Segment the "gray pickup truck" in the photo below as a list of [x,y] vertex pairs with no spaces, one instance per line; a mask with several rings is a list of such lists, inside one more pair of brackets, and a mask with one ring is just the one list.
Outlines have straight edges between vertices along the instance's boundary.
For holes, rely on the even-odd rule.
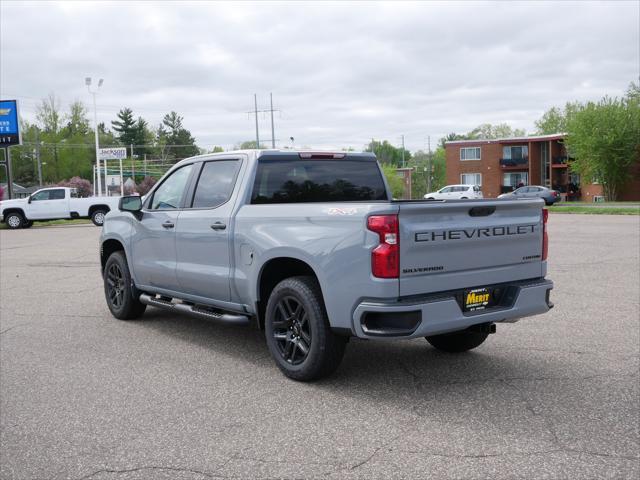
[[434,348],[449,352],[464,352],[479,346],[495,328],[495,324],[546,312],[551,308],[550,295],[553,283],[545,278],[547,267],[546,211],[541,200],[436,200],[394,201],[373,153],[317,153],[268,150],[251,150],[193,157],[177,163],[146,197],[122,197],[119,208],[106,216],[99,245],[106,301],[114,317],[125,320],[140,318],[148,305],[218,321],[237,324],[255,323],[264,330],[268,347],[278,367],[290,378],[307,381],[331,374],[339,366],[349,337],[375,340],[425,338]]

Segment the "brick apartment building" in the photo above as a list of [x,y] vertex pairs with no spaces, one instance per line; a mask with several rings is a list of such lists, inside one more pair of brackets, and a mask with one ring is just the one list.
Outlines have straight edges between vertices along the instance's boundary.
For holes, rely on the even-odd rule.
[[[564,200],[580,200],[589,202],[603,195],[602,186],[598,184],[583,184],[579,175],[570,171],[569,164],[571,160],[567,155],[563,142],[564,134],[547,135],[487,140],[465,140],[445,142],[447,184],[476,184],[481,186],[485,197],[494,198],[500,194],[511,191],[519,185],[543,185],[559,191]],[[635,163],[632,179],[619,194],[619,201],[640,201],[640,164]]]

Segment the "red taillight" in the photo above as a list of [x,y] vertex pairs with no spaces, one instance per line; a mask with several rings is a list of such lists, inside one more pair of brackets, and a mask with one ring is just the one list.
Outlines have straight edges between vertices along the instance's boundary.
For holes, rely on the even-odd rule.
[[397,215],[377,215],[368,217],[367,228],[372,231],[378,233],[380,244],[373,249],[371,259],[372,273],[375,277],[382,278],[399,278],[399,227]]
[[547,209],[542,209],[543,227],[543,233],[542,256],[542,260],[546,260],[548,255],[548,237],[547,228],[548,213],[549,213]]
[[552,195],[553,197],[557,197],[558,196],[558,192],[554,190],[553,192],[552,190]]

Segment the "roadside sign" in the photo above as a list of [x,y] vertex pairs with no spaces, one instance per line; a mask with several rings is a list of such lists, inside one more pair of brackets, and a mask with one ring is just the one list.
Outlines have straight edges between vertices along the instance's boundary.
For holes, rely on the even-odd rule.
[[115,175],[109,174],[108,174],[106,178],[106,184],[109,186],[120,186],[121,179],[120,174]]
[[117,159],[121,160],[127,158],[127,151],[125,147],[119,147],[117,148],[103,148],[99,149],[99,156],[100,160],[110,160]]
[[20,145],[22,142],[20,131],[19,122],[18,105],[17,100],[0,100],[0,147],[8,147],[14,145]]

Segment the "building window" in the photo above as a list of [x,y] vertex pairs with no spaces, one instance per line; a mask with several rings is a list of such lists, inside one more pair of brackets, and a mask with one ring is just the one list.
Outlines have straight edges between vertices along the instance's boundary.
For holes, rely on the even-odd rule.
[[461,174],[461,184],[468,185],[476,185],[481,186],[482,184],[482,175],[479,173],[463,173],[465,174]]
[[460,161],[477,160],[481,159],[481,147],[467,147],[460,149]]
[[528,185],[528,172],[512,172],[508,173],[503,173],[503,185],[506,187],[512,187],[516,188],[521,185]]
[[517,160],[528,159],[528,146],[503,146],[503,159]]

